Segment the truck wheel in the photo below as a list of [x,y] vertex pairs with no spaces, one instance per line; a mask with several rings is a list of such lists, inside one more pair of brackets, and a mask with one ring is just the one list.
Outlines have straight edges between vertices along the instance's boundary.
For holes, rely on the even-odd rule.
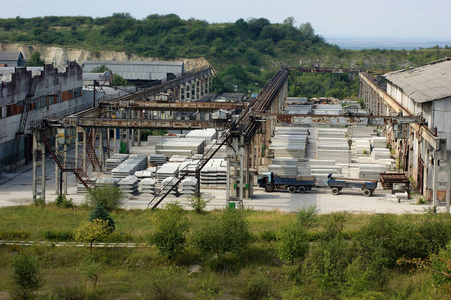
[[296,191],[296,187],[294,186],[290,186],[289,185],[288,190],[290,193],[295,193]]
[[265,191],[268,192],[272,192],[273,190],[273,189],[272,185],[266,185],[265,187]]
[[339,193],[339,188],[334,187],[333,189],[332,187],[332,194],[334,195],[338,195]]
[[364,189],[363,191],[363,195],[366,197],[372,196],[370,195],[372,194],[370,189]]
[[299,193],[305,193],[307,189],[306,188],[305,186],[300,186],[299,189]]

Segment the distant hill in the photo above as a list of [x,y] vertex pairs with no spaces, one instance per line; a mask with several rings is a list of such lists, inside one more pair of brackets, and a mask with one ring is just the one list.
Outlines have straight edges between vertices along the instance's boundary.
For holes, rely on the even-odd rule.
[[[451,49],[434,48],[417,50],[344,50],[316,34],[310,23],[303,23],[299,26],[295,26],[295,20],[291,17],[284,20],[282,24],[272,23],[265,18],[239,19],[233,23],[211,23],[194,19],[184,20],[174,14],[162,15],[150,15],[143,19],[135,19],[127,13],[116,13],[111,16],[99,18],[85,17],[63,17],[51,16],[47,17],[0,19],[0,42],[26,45],[35,51],[50,52],[49,47],[84,50],[81,54],[93,60],[109,56],[116,57],[113,53],[122,52],[117,57],[125,57],[128,59],[193,60],[205,59],[215,67],[219,74],[214,83],[215,90],[219,92],[233,91],[237,85],[239,92],[256,91],[256,87],[264,84],[281,65],[310,67],[314,66],[393,70],[419,65],[451,55]],[[320,96],[327,88],[314,89],[307,96]],[[333,82],[329,80],[329,87],[341,92],[344,88],[333,86]],[[294,89],[291,95],[298,93]],[[315,82],[313,76],[310,81]]]

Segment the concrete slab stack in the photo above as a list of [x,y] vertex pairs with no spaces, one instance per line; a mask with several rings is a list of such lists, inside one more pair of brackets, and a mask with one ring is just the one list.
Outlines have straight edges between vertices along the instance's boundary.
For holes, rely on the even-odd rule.
[[125,198],[129,198],[133,197],[136,193],[138,189],[138,183],[139,181],[137,177],[133,175],[130,175],[119,181],[118,185],[122,192]]
[[188,139],[203,139],[205,140],[205,144],[209,144],[211,141],[217,138],[217,134],[216,129],[212,128],[207,128],[209,129],[205,129],[193,130],[186,134],[185,138]]
[[[164,194],[169,190],[178,182],[178,178],[170,176],[170,177],[165,178],[161,183],[161,193]],[[170,194],[175,195],[177,194],[177,187],[174,187],[170,193]]]
[[343,114],[343,109],[341,105],[317,105],[315,109],[313,109],[313,114],[322,115],[339,115]]
[[342,177],[342,169],[341,167],[336,165],[336,160],[325,160],[314,159],[310,160],[310,175],[316,177],[316,181],[317,185],[323,186],[327,186],[326,182],[328,174],[332,173],[334,178],[335,177]]
[[152,165],[156,166],[160,166],[166,163],[166,156],[162,154],[152,154],[150,155],[149,156],[149,163]]
[[133,174],[137,171],[144,170],[147,168],[147,160],[148,160],[146,155],[142,155],[132,154],[130,155],[129,155],[128,159],[123,162],[118,166],[111,171],[113,179],[114,178],[124,178],[128,176],[129,175]]
[[[209,153],[213,153],[220,145],[220,144],[217,140],[213,140],[205,147],[205,151],[209,151]],[[223,145],[216,153],[214,156],[216,158],[222,158],[226,157],[226,145]]]
[[173,155],[170,159],[169,157],[169,162],[180,162],[180,163],[184,162],[188,160],[188,157],[186,156],[177,155]]
[[295,165],[268,165],[268,171],[273,172],[278,175],[283,176],[297,176],[298,171],[298,167],[296,163]]
[[383,160],[391,159],[391,157],[390,150],[386,148],[373,148],[372,152],[371,153],[371,157],[375,160],[376,160],[385,159]]
[[316,159],[325,160],[333,158],[338,163],[347,163],[349,160],[350,151],[346,135],[346,129],[320,128],[318,130],[317,141],[316,145],[317,147],[316,152],[317,154]]
[[105,172],[107,173],[111,173],[112,169],[113,169],[120,165],[123,161],[127,159],[129,155],[128,154],[124,154],[114,153],[110,158],[106,159],[105,164],[105,168],[106,168]]
[[359,166],[359,178],[362,179],[375,180],[379,180],[380,174],[386,172],[388,169],[386,165],[372,164],[362,164],[360,165]]
[[145,178],[151,178],[153,177],[153,173],[151,171],[145,170],[141,170],[143,171],[136,171],[134,174],[137,178],[141,180]]
[[284,113],[293,114],[312,114],[312,106],[310,105],[288,105],[284,111]]
[[352,150],[357,154],[368,154],[368,156],[371,152],[370,141],[369,139],[354,139],[352,145]]
[[200,162],[197,160],[195,161],[187,161],[180,164],[179,171],[179,177],[183,176],[188,173],[189,174],[192,176],[194,176],[199,167],[198,163]]
[[179,185],[179,193],[183,195],[192,195],[196,193],[197,191],[198,180],[194,177],[190,176],[182,180]]
[[297,127],[284,127],[278,126],[275,130],[275,136],[271,140],[271,144],[268,148],[274,155],[275,158],[292,158],[296,159],[301,158],[305,158],[305,153],[306,145],[308,142],[308,137],[307,128]]
[[178,177],[179,171],[180,163],[166,163],[158,169],[156,173],[157,175],[157,181],[160,183],[162,183],[166,178],[171,177]]
[[226,184],[227,166],[227,162],[223,159],[211,159],[205,166],[201,171],[200,176],[201,184],[202,186],[219,187],[224,187]]
[[191,157],[195,154],[204,153],[204,148],[206,144],[205,139],[195,138],[188,138],[190,139],[182,138],[177,139],[165,139],[161,142],[155,146],[156,152],[158,154],[163,154],[169,157],[173,155],[181,155]]
[[386,148],[387,144],[387,142],[386,137],[372,137],[372,144],[373,148]]
[[151,178],[145,178],[138,183],[138,191],[143,194],[145,194],[154,195],[156,192],[156,180]]

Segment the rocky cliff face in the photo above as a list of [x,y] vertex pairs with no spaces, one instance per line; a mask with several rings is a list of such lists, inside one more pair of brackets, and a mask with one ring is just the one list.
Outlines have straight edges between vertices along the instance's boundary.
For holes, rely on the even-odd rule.
[[[5,51],[20,51],[26,58],[30,56],[32,52],[37,51],[41,54],[41,58],[48,64],[52,63],[59,68],[65,68],[68,61],[76,61],[81,65],[84,61],[91,60],[98,61],[102,60],[125,61],[149,61],[160,60],[156,58],[145,57],[134,55],[128,55],[124,52],[106,51],[95,51],[83,50],[72,48],[66,48],[38,45],[27,45],[21,44],[1,43],[0,41],[0,50]],[[175,61],[184,61],[185,69],[187,71],[210,64],[207,60],[203,58],[187,59],[189,58],[180,58]]]

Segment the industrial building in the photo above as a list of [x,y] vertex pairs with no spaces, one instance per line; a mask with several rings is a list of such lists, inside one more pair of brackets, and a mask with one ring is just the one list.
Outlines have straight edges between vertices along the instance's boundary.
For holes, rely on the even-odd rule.
[[26,64],[26,60],[21,52],[15,51],[1,51],[0,54],[0,67],[18,67],[25,66]]
[[82,92],[83,70],[76,62],[69,62],[68,66],[61,72],[51,64],[47,64],[40,68],[20,67],[6,67],[0,68],[1,79],[0,86],[0,170],[17,163],[27,162],[31,160],[32,142],[29,126],[31,122],[52,116],[69,114],[91,106],[92,101],[83,97]]
[[447,58],[420,67],[397,71],[383,75],[387,81],[387,94],[408,113],[412,115],[421,115],[424,119],[424,126],[410,126],[404,129],[403,136],[397,136],[392,130],[392,142],[400,156],[400,163],[404,169],[412,177],[421,193],[436,204],[446,201],[450,196],[451,175],[449,158],[451,153],[451,133],[451,59]]

